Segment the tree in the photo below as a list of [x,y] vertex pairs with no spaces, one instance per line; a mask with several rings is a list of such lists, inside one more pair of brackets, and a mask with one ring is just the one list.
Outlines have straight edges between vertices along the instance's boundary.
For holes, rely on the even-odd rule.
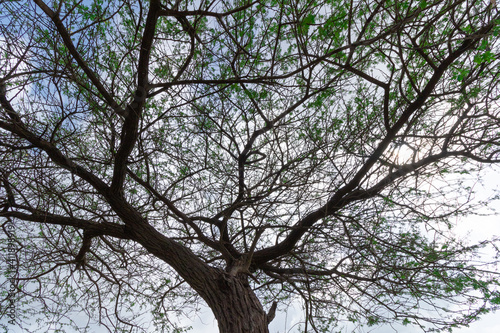
[[[323,332],[345,321],[370,325],[396,322],[430,331],[465,325],[500,305],[497,274],[490,266],[495,260],[478,261],[478,251],[496,240],[468,245],[453,235],[454,220],[474,210],[466,180],[499,160],[499,15],[495,2],[426,0],[354,1],[333,0],[177,1],[33,1],[5,1],[1,4],[0,147],[2,242],[16,249],[14,268],[3,266],[11,278],[1,281],[4,292],[13,280],[16,294],[3,293],[2,305],[14,297],[17,303],[16,324],[29,329],[36,318],[41,326],[55,331],[67,325],[83,331],[92,323],[100,323],[110,331],[167,331],[176,327],[172,314],[193,310],[202,299],[214,313],[221,332],[267,332],[275,311],[298,299],[304,304],[304,332]],[[84,324],[73,317],[79,311],[91,318]]]

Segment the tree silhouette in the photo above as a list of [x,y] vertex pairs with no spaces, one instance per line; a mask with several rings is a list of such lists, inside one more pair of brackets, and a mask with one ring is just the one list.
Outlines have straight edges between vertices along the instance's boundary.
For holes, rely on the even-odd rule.
[[[112,332],[168,331],[176,329],[175,315],[192,311],[205,303],[213,312],[222,333],[266,332],[275,312],[300,299],[304,307],[303,331],[325,332],[347,320],[363,326],[397,322],[430,331],[465,325],[500,305],[498,286],[492,260],[478,261],[478,249],[495,243],[495,239],[469,246],[453,235],[454,220],[473,211],[467,179],[478,174],[484,166],[500,162],[499,47],[500,18],[495,2],[469,1],[216,0],[212,1],[32,1],[1,2],[0,139],[0,202],[3,252],[2,309],[16,300],[15,324],[29,331],[36,321],[45,331],[67,328],[84,331],[97,322]],[[82,313],[90,319],[82,323]]]

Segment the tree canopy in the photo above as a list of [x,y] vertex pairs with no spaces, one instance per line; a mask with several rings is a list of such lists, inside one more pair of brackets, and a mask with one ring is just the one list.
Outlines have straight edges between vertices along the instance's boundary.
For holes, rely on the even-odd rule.
[[53,331],[67,327],[84,332],[98,323],[111,332],[178,332],[176,316],[209,305],[223,333],[266,332],[275,312],[298,300],[304,308],[302,332],[326,332],[347,322],[370,326],[392,323],[414,326],[428,332],[466,325],[500,305],[495,255],[479,259],[480,249],[497,243],[495,238],[467,245],[454,232],[455,221],[475,210],[468,180],[480,177],[482,168],[500,162],[499,48],[500,16],[495,1],[431,0],[252,0],[49,1],[36,0],[0,2],[0,210],[3,258],[15,247],[15,266],[3,260],[2,306],[16,299],[15,324],[29,331],[39,327]]

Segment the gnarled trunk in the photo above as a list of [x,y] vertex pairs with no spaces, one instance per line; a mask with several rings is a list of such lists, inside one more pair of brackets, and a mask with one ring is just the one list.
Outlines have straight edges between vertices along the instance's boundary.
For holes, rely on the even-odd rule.
[[246,275],[240,274],[233,276],[225,272],[219,271],[215,279],[211,281],[210,286],[201,294],[213,312],[215,317],[218,322],[220,333],[268,333],[268,316],[264,310],[260,302],[248,283]]

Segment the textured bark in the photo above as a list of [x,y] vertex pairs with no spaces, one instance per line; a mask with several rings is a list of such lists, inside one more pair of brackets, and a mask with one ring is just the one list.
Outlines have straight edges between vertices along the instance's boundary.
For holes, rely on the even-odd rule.
[[217,271],[213,284],[203,292],[201,293],[204,298],[213,312],[218,322],[220,333],[268,333],[268,317],[258,299],[248,283],[246,276],[242,274],[234,276],[222,271]]

